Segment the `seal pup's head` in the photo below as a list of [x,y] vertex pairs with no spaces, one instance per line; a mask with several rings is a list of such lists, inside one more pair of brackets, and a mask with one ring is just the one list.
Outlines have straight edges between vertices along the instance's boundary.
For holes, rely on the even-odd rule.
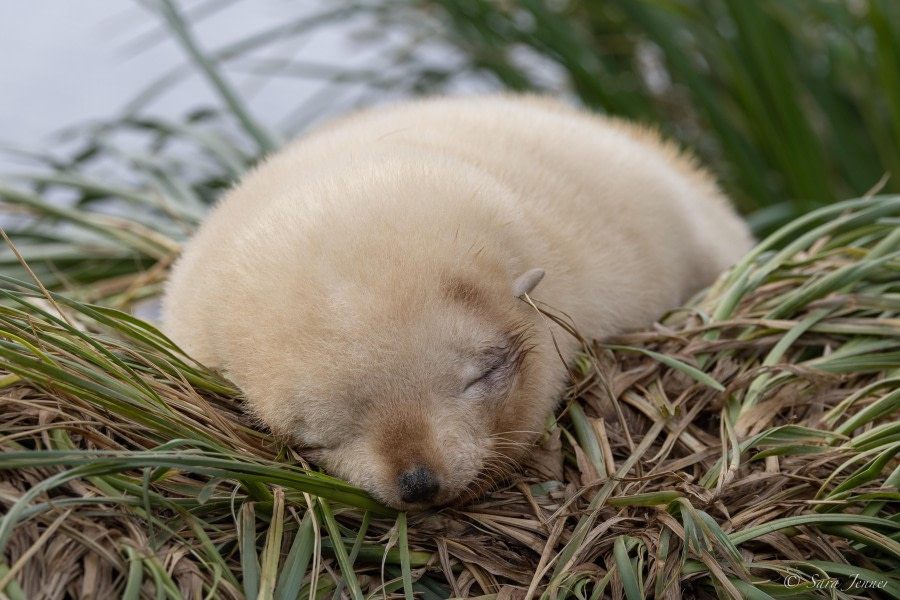
[[435,276],[433,286],[422,276],[404,286],[397,281],[392,294],[344,289],[344,302],[307,335],[303,352],[292,352],[293,369],[275,369],[268,373],[296,373],[285,394],[255,394],[248,389],[254,413],[275,432],[306,448],[308,457],[334,475],[361,487],[389,506],[405,509],[442,505],[481,494],[511,472],[541,429],[554,393],[547,384],[559,378],[547,373],[535,344],[536,325],[522,315],[534,310],[516,297],[531,291],[543,275],[539,270],[530,270],[509,285],[486,285],[458,273],[446,272]]
[[[200,237],[197,247],[221,258],[178,276],[199,286],[215,276],[214,300],[204,299],[206,310],[172,310],[168,331],[188,329],[195,334],[175,337],[193,356],[225,371],[244,393],[249,412],[281,438],[307,449],[311,460],[335,476],[363,488],[384,503],[401,509],[442,505],[477,494],[510,473],[539,434],[562,389],[566,371],[536,310],[519,297],[551,282],[539,284],[543,273],[531,261],[531,232],[517,220],[508,191],[455,164],[430,170],[390,163],[355,175],[367,184],[351,186],[339,178],[301,191],[310,197],[299,211],[295,197],[276,198],[259,211],[240,216],[248,221],[217,254],[209,247],[216,239]],[[200,264],[189,255],[186,269]]]

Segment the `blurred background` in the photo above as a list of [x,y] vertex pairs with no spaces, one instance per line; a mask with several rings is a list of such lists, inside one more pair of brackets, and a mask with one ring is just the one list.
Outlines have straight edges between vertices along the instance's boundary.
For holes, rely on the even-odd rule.
[[[759,235],[820,205],[878,190],[900,192],[900,3],[893,0],[516,0],[341,0],[294,2],[283,0],[137,0],[133,2],[4,3],[0,13],[0,145],[0,198],[20,241],[49,283],[86,282],[143,271],[174,253],[214,199],[260,157],[291,137],[340,112],[408,96],[513,90],[549,93],[598,111],[652,124],[695,153],[712,169]],[[15,266],[11,256],[3,255],[1,264]]]
[[[3,3],[0,10],[0,86],[4,91],[0,106],[0,141],[7,146],[44,148],[53,143],[52,135],[72,126],[133,113],[179,119],[198,109],[216,107],[216,93],[187,62],[183,50],[151,3],[106,1],[102,2]],[[229,77],[251,110],[274,130],[282,128],[282,118],[304,111],[303,104],[328,76],[326,70],[374,68],[380,64],[382,45],[373,39],[354,39],[360,31],[349,17],[327,19],[326,2],[310,0],[299,3],[277,0],[234,1],[216,0],[212,2],[177,2],[203,49],[227,49],[234,41],[248,41],[248,61],[298,61],[317,65],[318,72],[306,77],[274,72],[270,66],[257,71],[250,62],[229,60]],[[329,113],[328,104],[319,108]],[[285,21],[297,22],[298,29]]]

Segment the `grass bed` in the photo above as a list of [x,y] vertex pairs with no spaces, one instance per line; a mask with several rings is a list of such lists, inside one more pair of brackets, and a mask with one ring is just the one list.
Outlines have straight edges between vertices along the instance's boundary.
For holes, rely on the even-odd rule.
[[299,454],[258,431],[243,413],[233,385],[182,355],[155,327],[123,312],[71,299],[5,276],[0,318],[0,590],[6,598],[319,598],[332,597],[639,598],[900,597],[900,460],[900,226],[900,196],[883,196],[835,204],[793,222],[768,238],[711,290],[652,329],[585,346],[570,392],[521,476],[477,503],[438,512],[396,514],[355,488],[312,470]]

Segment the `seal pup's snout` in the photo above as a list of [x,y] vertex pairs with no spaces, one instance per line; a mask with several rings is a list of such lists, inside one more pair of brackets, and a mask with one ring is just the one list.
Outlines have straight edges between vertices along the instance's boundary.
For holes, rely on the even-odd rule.
[[402,501],[408,503],[428,503],[434,499],[440,489],[440,484],[438,479],[432,471],[423,465],[418,465],[400,474],[397,479],[397,484],[399,488]]

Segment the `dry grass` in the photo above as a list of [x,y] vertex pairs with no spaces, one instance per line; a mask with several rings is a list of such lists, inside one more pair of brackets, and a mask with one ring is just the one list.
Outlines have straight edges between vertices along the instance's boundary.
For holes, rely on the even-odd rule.
[[[0,550],[0,591],[8,598],[290,598],[323,597],[660,598],[898,596],[900,445],[900,277],[900,197],[884,197],[837,204],[775,234],[705,296],[651,330],[587,348],[572,390],[523,473],[503,489],[472,505],[419,514],[395,514],[351,487],[309,470],[301,457],[249,426],[228,383],[184,358],[153,328],[125,314],[55,297],[68,319],[42,309],[39,290],[11,282],[0,310],[0,365],[5,371],[0,407]],[[816,589],[828,576],[848,587],[856,574],[880,589]]]

